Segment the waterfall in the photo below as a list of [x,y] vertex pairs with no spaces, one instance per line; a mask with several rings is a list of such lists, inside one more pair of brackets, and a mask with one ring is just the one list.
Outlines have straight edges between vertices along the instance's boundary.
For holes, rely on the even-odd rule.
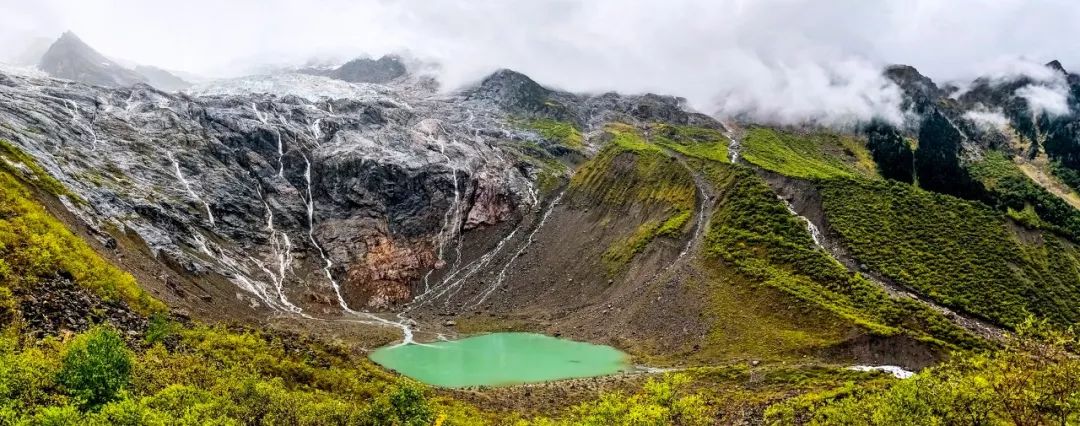
[[261,184],[256,180],[256,191],[266,210],[266,229],[270,236],[272,255],[276,261],[278,270],[276,274],[260,262],[256,261],[257,265],[269,276],[274,284],[280,301],[291,310],[299,313],[300,309],[288,301],[284,291],[284,282],[294,260],[291,240],[285,232],[276,230],[274,223],[273,211],[261,189]]
[[732,136],[726,136],[729,140],[728,149],[729,159],[732,164],[737,164],[739,157],[739,151],[741,147],[740,143]]
[[283,148],[283,144],[280,132],[280,130],[275,129],[275,134],[277,142],[278,164],[278,177],[283,179],[283,155],[284,153]]
[[343,309],[350,310],[346,304],[341,294],[339,285],[332,276],[331,269],[333,264],[317,241],[314,236],[314,203],[311,179],[311,164],[307,156],[302,154],[305,164],[305,171],[304,175],[307,187],[307,194],[306,203],[308,219],[308,232],[309,240],[317,250],[324,264],[323,271],[333,288],[340,304]]
[[[312,318],[302,312],[300,308],[292,304],[284,297],[280,287],[277,288],[279,302],[274,301],[267,290],[266,285],[262,282],[249,279],[246,275],[246,269],[214,243],[213,247],[217,250],[211,250],[211,246],[202,235],[196,233],[194,237],[201,251],[220,263],[232,272],[232,281],[240,288],[254,295],[268,307],[275,310],[292,312],[307,318]],[[268,272],[260,262],[250,259],[259,267]]]
[[174,157],[171,151],[166,151],[168,159],[170,160],[174,168],[175,174],[176,176],[191,198],[203,205],[207,214],[210,225],[215,227],[215,220],[211,210],[209,204],[205,201],[192,189],[188,180],[184,176],[177,161]]
[[314,201],[312,187],[311,163],[307,155],[301,154],[305,163],[305,170],[304,174],[306,185],[306,192],[307,196],[305,200],[308,220],[308,234],[310,241],[319,253],[324,265],[322,269],[333,289],[339,305],[343,311],[352,315],[369,319],[371,321],[358,321],[363,324],[395,327],[401,330],[403,337],[402,341],[397,346],[412,344],[417,344],[414,339],[413,333],[408,320],[399,315],[400,321],[390,321],[371,313],[356,311],[350,308],[344,298],[339,285],[332,275],[331,270],[333,264],[314,236]]
[[87,124],[83,124],[80,119],[79,109],[78,104],[73,101],[65,99],[65,104],[71,114],[71,123],[76,126],[86,131],[91,137],[92,146],[90,151],[96,151],[98,146],[98,138],[96,137],[96,133],[93,128],[93,121],[87,120]]
[[258,120],[262,122],[264,124],[268,125],[268,123],[267,119],[258,109],[256,103],[252,102],[251,107],[255,114]]
[[280,130],[276,129],[270,124],[266,115],[258,110],[257,104],[252,102],[251,107],[258,120],[266,126],[270,126],[272,131],[274,131],[277,144],[278,162],[278,177],[283,179],[283,159],[284,149],[281,137]]
[[322,137],[321,127],[320,127],[322,119],[315,119],[311,125],[310,123],[309,129],[313,137],[313,140],[316,146],[318,146]]
[[798,214],[791,203],[785,199],[778,196],[778,199],[783,202],[788,211],[804,222],[807,229],[815,245],[819,247],[823,247],[823,235],[814,223],[807,218]]
[[[446,243],[457,236],[457,257],[451,271],[459,265],[460,257],[461,238],[459,234],[463,202],[458,181],[458,174],[459,170],[445,152],[445,144],[441,139],[433,137],[431,133],[425,132],[425,138],[430,142],[435,142],[439,148],[439,152],[447,163],[452,172],[453,186],[453,198],[444,215],[442,226],[434,241],[437,246],[437,258],[439,262],[443,261]],[[429,277],[433,271],[429,271],[423,278],[424,290],[426,294],[430,289]]]

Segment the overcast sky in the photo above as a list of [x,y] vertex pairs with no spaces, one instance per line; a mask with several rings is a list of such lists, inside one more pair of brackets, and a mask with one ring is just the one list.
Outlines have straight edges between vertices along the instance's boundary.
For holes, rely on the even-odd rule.
[[1056,58],[1080,71],[1080,1],[1070,0],[553,0],[304,1],[296,0],[0,0],[0,57],[9,57],[34,37],[54,38],[69,28],[94,48],[112,57],[211,76],[235,75],[260,63],[297,63],[313,57],[347,57],[405,50],[442,64],[442,81],[451,87],[472,81],[497,68],[517,69],[548,85],[576,91],[620,90],[626,92],[652,91],[685,96],[700,110],[751,111],[784,119],[812,119],[823,110],[861,116],[893,101],[894,94],[877,75],[882,64],[909,63],[937,80],[963,79],[977,74],[1013,70],[1018,57],[1041,63]]

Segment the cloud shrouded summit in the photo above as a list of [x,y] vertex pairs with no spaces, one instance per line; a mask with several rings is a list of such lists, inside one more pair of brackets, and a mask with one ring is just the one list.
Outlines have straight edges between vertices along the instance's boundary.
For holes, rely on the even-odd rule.
[[[104,54],[144,64],[214,76],[237,76],[264,65],[301,64],[312,58],[345,60],[353,57],[405,51],[441,64],[440,77],[448,88],[466,84],[499,67],[519,70],[548,85],[575,91],[656,92],[684,96],[700,111],[749,115],[760,120],[837,122],[876,115],[896,119],[897,89],[879,75],[884,64],[911,64],[937,80],[968,79],[1021,56],[1039,64],[1058,58],[1067,66],[1080,63],[1080,52],[1071,45],[1080,33],[1072,24],[1080,20],[1080,4],[1062,0],[885,0],[874,2],[855,0],[818,1],[806,0],[628,1],[624,0],[511,2],[488,0],[441,2],[366,0],[329,0],[318,2],[271,0],[157,2],[126,0],[98,1],[53,0],[34,2],[1,0],[0,11],[6,19],[0,31],[0,57],[16,57],[30,42],[71,30]],[[1047,93],[1031,92],[1050,111],[1057,106]]]

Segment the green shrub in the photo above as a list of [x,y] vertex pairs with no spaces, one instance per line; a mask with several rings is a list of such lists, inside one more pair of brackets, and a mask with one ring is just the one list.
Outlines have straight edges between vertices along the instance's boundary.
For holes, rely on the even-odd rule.
[[[19,315],[17,303],[10,289],[4,287],[0,287],[0,331],[11,325]],[[3,263],[2,259],[0,259],[0,263]],[[2,268],[3,264],[0,264],[0,268]]]
[[402,384],[380,396],[371,407],[367,414],[367,419],[372,425],[418,426],[431,424],[435,418],[434,410],[430,406],[422,389],[414,385],[408,384]]
[[1014,163],[1002,153],[997,151],[989,151],[982,160],[970,166],[971,176],[982,183],[991,199],[989,201],[999,209],[1026,226],[1034,229],[1045,228],[1052,230],[1074,241],[1080,241],[1080,212],[1058,196],[1053,194],[1032,180]]
[[650,379],[646,382],[641,392],[631,395],[616,391],[602,394],[597,400],[584,403],[573,407],[565,418],[554,420],[546,418],[538,418],[520,424],[549,425],[581,425],[586,426],[629,425],[680,425],[684,426],[709,425],[714,423],[716,414],[702,395],[691,391],[688,386],[691,378],[683,374],[670,374],[660,380]]
[[1050,168],[1051,172],[1069,187],[1076,191],[1080,191],[1080,171],[1066,166],[1057,160],[1051,163]]
[[85,421],[84,417],[76,407],[68,405],[58,406],[43,407],[34,414],[32,420],[28,423],[38,426],[69,426],[79,424],[83,424]]
[[125,398],[107,404],[101,407],[99,411],[90,415],[87,423],[91,425],[140,426],[165,426],[172,419],[163,413],[154,410],[133,399]]
[[149,323],[146,330],[144,340],[148,344],[152,344],[164,341],[168,337],[176,335],[180,329],[180,325],[172,321],[166,316],[160,313],[155,313],[150,316]]
[[34,407],[66,403],[67,398],[54,392],[58,386],[55,373],[60,367],[59,355],[47,348],[34,347],[20,350],[17,337],[3,336],[0,340],[0,412],[6,407],[16,413],[32,412]]
[[84,408],[95,409],[106,403],[117,399],[121,391],[129,385],[132,366],[132,357],[120,335],[112,327],[98,326],[86,333],[75,338],[63,352],[61,369],[58,374],[58,381]]

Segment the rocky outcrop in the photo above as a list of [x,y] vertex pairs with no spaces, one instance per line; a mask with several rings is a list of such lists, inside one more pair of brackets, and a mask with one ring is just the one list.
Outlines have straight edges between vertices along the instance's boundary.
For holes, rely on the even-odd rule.
[[923,75],[913,67],[905,65],[893,65],[885,68],[884,75],[899,86],[905,95],[903,108],[920,113],[924,112],[935,104],[938,99],[944,95],[943,91],[929,78]]
[[138,314],[121,301],[105,301],[92,292],[75,284],[70,277],[59,277],[54,279],[44,280],[34,285],[18,289],[19,306],[20,316],[25,322],[26,331],[37,338],[84,331],[96,324],[107,323],[130,335],[141,335],[146,328],[148,321],[146,317]]
[[332,78],[343,81],[355,83],[366,83],[385,84],[407,75],[408,70],[401,57],[394,55],[384,55],[378,59],[364,58],[354,59],[336,68],[327,69],[315,68],[307,68],[300,70],[301,73]]
[[406,74],[407,69],[398,56],[387,55],[375,60],[368,58],[355,59],[330,72],[329,77],[350,82],[377,83],[387,83]]
[[[1060,63],[1050,62],[1045,70],[1028,75],[982,77],[973,81],[963,90],[953,87],[942,88],[910,66],[895,65],[886,69],[885,76],[901,88],[904,98],[903,106],[907,113],[907,122],[898,126],[881,122],[873,122],[864,129],[869,137],[869,147],[887,177],[909,182],[917,180],[921,187],[970,199],[981,199],[985,196],[982,184],[973,180],[967,171],[967,166],[981,158],[986,150],[1001,150],[1019,158],[1033,158],[1043,151],[1067,164],[1074,146],[1070,124],[1079,118],[1073,97],[1069,96],[1069,112],[1051,111],[1034,104],[1033,92],[1042,97],[1063,98],[1068,75]],[[906,136],[918,141],[917,147],[912,147],[902,139]]]
[[492,100],[501,108],[516,114],[529,114],[546,115],[561,119],[569,119],[571,114],[562,103],[556,99],[557,92],[544,87],[525,75],[508,69],[501,69],[487,77],[469,94],[470,98]]
[[363,257],[356,259],[349,264],[344,284],[347,291],[347,300],[357,300],[366,301],[367,306],[382,309],[410,300],[412,295],[410,284],[419,281],[424,273],[429,269],[445,267],[445,262],[438,258],[436,249],[423,242],[396,241],[379,234],[373,234],[359,242],[362,246]]

